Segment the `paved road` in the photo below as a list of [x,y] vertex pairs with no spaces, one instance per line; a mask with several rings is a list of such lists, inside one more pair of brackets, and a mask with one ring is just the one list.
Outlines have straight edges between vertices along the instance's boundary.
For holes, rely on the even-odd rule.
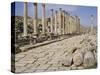
[[84,40],[82,39],[87,37],[83,37],[77,36],[77,38],[73,38],[74,41],[72,41],[70,37],[70,39],[65,39],[61,41],[53,43],[47,45],[41,46],[37,48],[32,49],[28,51],[20,53],[15,55],[15,62],[16,60],[15,65],[16,70],[15,72],[19,73],[32,72],[36,72],[51,71],[65,70],[69,70],[72,68],[70,67],[66,67],[61,64],[61,61],[64,57],[65,59],[65,56],[72,52],[73,48],[81,46],[79,45],[80,43],[80,41]]

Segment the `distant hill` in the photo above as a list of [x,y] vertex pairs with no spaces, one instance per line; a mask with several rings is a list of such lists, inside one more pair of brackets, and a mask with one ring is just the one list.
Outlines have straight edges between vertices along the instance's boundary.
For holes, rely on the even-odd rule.
[[[14,21],[18,21],[23,22],[24,19],[23,16],[11,16],[11,22],[14,23]],[[28,17],[28,25],[33,25],[33,23],[34,19],[32,17]],[[38,23],[41,23],[42,22],[41,19],[38,19]]]
[[[18,21],[23,23],[23,16],[11,16],[11,23],[13,24],[17,22]],[[33,23],[33,19],[30,17],[28,17],[28,25],[32,25]]]

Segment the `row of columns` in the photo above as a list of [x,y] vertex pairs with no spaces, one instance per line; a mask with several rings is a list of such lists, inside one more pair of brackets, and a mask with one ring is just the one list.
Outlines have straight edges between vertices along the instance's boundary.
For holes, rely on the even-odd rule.
[[[37,11],[37,3],[33,3],[34,5],[34,34],[38,34],[38,32],[37,28],[38,30],[37,26],[38,22],[37,24],[38,20],[37,15],[38,12]],[[42,4],[42,34],[45,34],[45,4]]]
[[[55,11],[55,13],[54,15],[54,11],[55,10],[51,9],[51,15],[50,20],[51,18],[50,22],[51,20],[50,31],[52,33],[62,35],[63,34],[67,34],[71,33],[72,29],[72,26],[75,25],[77,26],[76,29],[77,27],[76,31],[77,29],[79,33],[79,31],[80,23],[78,22],[80,22],[79,19],[74,19],[76,20],[76,24],[72,23],[71,18],[70,20],[70,16],[64,9],[63,11],[61,7],[59,10],[60,11]],[[33,25],[34,33],[35,37],[38,33],[38,29],[37,31],[38,27],[37,29],[38,20],[37,3],[33,3],[34,7],[34,18],[33,23],[34,27]],[[27,36],[27,2],[25,2],[24,5],[24,36]],[[42,7],[42,34],[45,34],[46,26],[45,20],[46,22],[45,15],[45,5],[43,2]]]
[[[37,35],[38,33],[38,29],[37,31],[38,27],[37,29],[38,20],[38,17],[37,12],[38,14],[37,9],[37,3],[33,3],[34,7],[34,15],[33,24],[34,26],[33,27],[34,31],[34,35]],[[23,29],[24,27],[23,35],[26,36],[27,36],[27,15],[28,17],[27,13],[28,15],[27,10],[28,6],[27,8],[27,2],[24,2],[24,22]],[[45,4],[42,4],[42,33],[45,34]]]
[[[75,17],[70,16],[70,14],[64,10],[63,11],[60,7],[59,11],[58,15],[59,13],[59,19],[58,17],[59,21],[58,19],[59,23],[59,28],[60,32],[59,30],[60,35],[63,34],[69,34],[76,33],[80,33],[80,19],[78,17],[74,18]],[[77,21],[76,22],[76,20],[77,20]]]

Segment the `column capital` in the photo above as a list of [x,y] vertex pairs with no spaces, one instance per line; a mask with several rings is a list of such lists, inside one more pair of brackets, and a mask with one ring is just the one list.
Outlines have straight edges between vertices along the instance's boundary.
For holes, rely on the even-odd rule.
[[93,15],[90,16],[93,17]]
[[64,12],[65,14],[65,10],[61,10]]
[[62,11],[62,8],[59,8],[60,11]]
[[23,2],[26,3],[27,5],[27,2]]
[[35,5],[37,5],[37,3],[32,3]]
[[53,12],[53,9],[50,10]]
[[55,10],[51,9],[50,10],[53,16],[53,11]]
[[92,21],[94,16],[92,14],[91,16],[90,14],[90,18]]
[[67,10],[66,12],[65,10],[65,14],[68,14]]
[[56,13],[58,13],[57,9],[55,12]]
[[79,22],[80,20],[80,18],[78,17]]
[[45,7],[45,3],[41,3],[43,4],[41,5]]
[[79,18],[77,17],[79,16],[75,15],[76,18]]

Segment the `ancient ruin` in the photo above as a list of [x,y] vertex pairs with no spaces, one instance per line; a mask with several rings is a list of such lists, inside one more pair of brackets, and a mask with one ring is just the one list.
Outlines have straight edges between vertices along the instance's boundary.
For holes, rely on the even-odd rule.
[[33,7],[32,7],[34,11],[33,17],[31,19],[28,15],[28,3],[26,2],[24,2],[23,18],[21,20],[21,17],[14,17],[15,19],[15,23],[18,19],[18,22],[20,22],[20,18],[22,23],[18,23],[20,24],[20,27],[23,23],[23,25],[24,26],[18,28],[23,28],[19,30],[21,31],[17,31],[17,28],[15,34],[15,42],[14,47],[15,45],[15,51],[12,51],[12,63],[15,63],[13,64],[12,65],[12,72],[20,73],[31,72],[38,72],[51,71],[70,70],[87,69],[92,68],[96,68],[97,66],[97,30],[94,26],[94,15],[90,14],[90,26],[86,28],[81,25],[81,20],[80,16],[74,15],[76,16],[71,15],[69,12],[62,8],[59,8],[59,10],[54,10],[56,9],[51,8],[51,10],[47,10],[50,12],[48,18],[46,15],[46,5],[45,3],[41,3],[41,11],[42,9],[41,15],[42,15],[40,19],[38,16],[38,3],[32,3]]

